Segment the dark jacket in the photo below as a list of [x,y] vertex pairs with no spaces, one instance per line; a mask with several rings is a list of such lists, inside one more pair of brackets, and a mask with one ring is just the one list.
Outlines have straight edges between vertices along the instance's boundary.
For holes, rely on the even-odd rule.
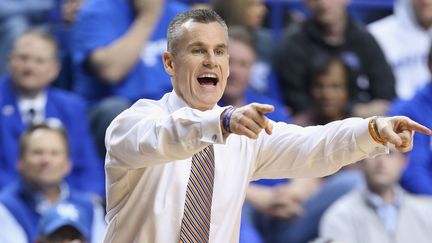
[[395,97],[395,80],[391,69],[386,61],[382,51],[376,41],[363,25],[355,22],[349,17],[345,36],[345,41],[342,45],[333,46],[328,44],[323,40],[316,23],[311,18],[300,24],[289,29],[288,33],[281,46],[282,50],[278,52],[276,67],[281,79],[281,86],[285,103],[293,109],[296,113],[308,108],[310,102],[308,98],[308,76],[312,63],[313,58],[320,54],[325,53],[339,56],[348,68],[348,73],[350,85],[351,102],[367,102],[373,99],[383,99],[390,100]]

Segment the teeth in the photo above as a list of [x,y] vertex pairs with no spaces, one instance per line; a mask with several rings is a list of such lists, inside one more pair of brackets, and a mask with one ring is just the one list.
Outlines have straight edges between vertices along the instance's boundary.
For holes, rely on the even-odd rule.
[[204,75],[200,75],[199,78],[217,78],[217,76],[213,74],[202,74]]

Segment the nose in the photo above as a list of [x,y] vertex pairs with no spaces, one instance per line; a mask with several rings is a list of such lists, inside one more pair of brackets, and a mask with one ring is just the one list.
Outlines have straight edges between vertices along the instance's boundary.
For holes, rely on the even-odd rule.
[[216,66],[216,59],[214,53],[210,53],[208,54],[207,54],[203,63],[204,66],[210,68],[212,68]]

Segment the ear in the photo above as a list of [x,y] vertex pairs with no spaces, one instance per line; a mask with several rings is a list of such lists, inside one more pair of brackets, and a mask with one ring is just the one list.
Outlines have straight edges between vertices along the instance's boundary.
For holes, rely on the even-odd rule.
[[163,58],[163,62],[165,70],[168,74],[170,77],[174,76],[174,71],[175,67],[174,62],[173,58],[174,59],[173,55],[169,52],[164,52],[162,58]]

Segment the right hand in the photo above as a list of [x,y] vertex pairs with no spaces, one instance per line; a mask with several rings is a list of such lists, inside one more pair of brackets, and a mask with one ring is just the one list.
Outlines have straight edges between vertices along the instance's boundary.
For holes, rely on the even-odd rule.
[[[251,103],[251,104],[243,106],[234,110],[231,116],[229,124],[231,131],[236,134],[240,135],[244,135],[248,137],[253,139],[257,139],[260,132],[263,128],[267,134],[271,135],[273,127],[270,121],[264,114],[275,111],[273,105],[255,103]],[[226,132],[223,127],[222,125],[222,131]],[[225,114],[223,112],[222,116]]]
[[137,16],[145,17],[150,18],[156,19],[161,14],[162,10],[165,6],[165,0],[130,0],[132,6]]

